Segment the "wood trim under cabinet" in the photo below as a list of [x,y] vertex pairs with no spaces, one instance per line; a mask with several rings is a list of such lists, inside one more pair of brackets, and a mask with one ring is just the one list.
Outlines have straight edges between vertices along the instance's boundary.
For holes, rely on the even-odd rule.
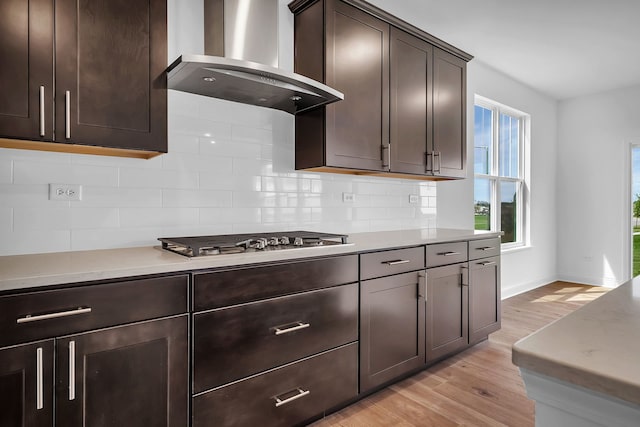
[[149,159],[166,153],[161,152],[137,150],[84,145],[24,140],[19,140],[0,138],[0,148],[18,149],[44,151],[96,155],[145,159]]

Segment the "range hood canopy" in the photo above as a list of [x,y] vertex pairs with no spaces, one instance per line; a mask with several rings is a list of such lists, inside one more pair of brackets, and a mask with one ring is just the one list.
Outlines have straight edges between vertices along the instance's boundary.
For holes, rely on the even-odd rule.
[[295,114],[344,99],[341,92],[307,77],[278,68],[278,47],[277,28],[278,0],[204,0],[205,55],[182,55],[168,67],[168,88],[181,91],[280,110]]

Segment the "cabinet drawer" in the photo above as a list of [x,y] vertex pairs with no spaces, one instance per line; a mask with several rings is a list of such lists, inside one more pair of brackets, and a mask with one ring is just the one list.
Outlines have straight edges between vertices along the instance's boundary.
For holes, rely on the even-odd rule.
[[246,426],[287,426],[298,425],[312,417],[320,415],[326,410],[356,397],[358,392],[357,366],[357,343],[348,345],[218,389],[195,397],[193,401],[193,427],[223,426],[227,427]]
[[360,271],[361,280],[363,280],[423,269],[425,265],[424,257],[424,246],[409,248],[368,253],[360,255],[361,266]]
[[143,279],[96,285],[86,285],[77,287],[0,297],[0,347],[3,346],[100,328],[187,312],[187,293],[188,275]]
[[452,243],[446,243],[427,245],[426,250],[426,260],[427,268],[467,261],[467,242],[456,242]]
[[358,268],[357,255],[342,256],[298,261],[203,273],[194,273],[194,311],[218,308],[268,298],[285,295],[297,292],[345,284],[358,281]]
[[500,255],[500,238],[492,238],[490,239],[473,240],[469,241],[469,260],[473,260],[487,257],[491,257]]
[[358,284],[347,285],[283,297],[221,309],[194,315],[194,392],[197,393],[326,350],[358,340]]

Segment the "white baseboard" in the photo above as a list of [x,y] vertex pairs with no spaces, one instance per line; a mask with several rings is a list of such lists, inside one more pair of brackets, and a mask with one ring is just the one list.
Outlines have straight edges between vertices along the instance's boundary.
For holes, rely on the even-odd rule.
[[525,283],[518,284],[507,288],[502,287],[501,291],[501,299],[509,298],[514,296],[537,288],[546,285],[560,279],[552,278],[547,278]]
[[610,288],[614,288],[620,285],[614,278],[608,277],[601,277],[597,278],[577,276],[564,274],[559,274],[557,280],[564,281],[581,284],[596,286],[601,286]]

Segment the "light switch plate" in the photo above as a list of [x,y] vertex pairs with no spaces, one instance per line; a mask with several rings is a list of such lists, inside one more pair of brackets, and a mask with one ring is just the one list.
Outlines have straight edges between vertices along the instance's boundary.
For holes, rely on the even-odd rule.
[[409,195],[409,203],[412,204],[417,204],[419,201],[419,196],[417,195]]
[[343,202],[348,203],[353,203],[355,200],[355,195],[352,193],[346,193],[346,192],[342,194],[342,198]]

